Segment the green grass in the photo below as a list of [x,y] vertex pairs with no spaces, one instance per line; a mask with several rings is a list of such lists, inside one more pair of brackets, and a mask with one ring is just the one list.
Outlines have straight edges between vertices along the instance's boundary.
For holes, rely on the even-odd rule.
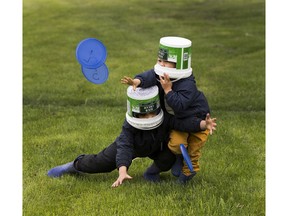
[[[23,215],[182,215],[265,215],[265,2],[260,0],[217,0],[142,1],[136,0],[121,1],[117,0],[77,1],[73,0],[23,0]],[[79,176],[68,176],[58,179],[51,179],[46,176],[47,171],[52,167],[72,160],[81,153],[96,153],[112,142],[120,132],[126,110],[126,86],[121,85],[119,80],[125,75],[133,76],[142,71],[152,68],[155,63],[158,44],[161,36],[178,35],[192,39],[192,67],[198,86],[207,96],[213,114],[218,120],[218,130],[206,143],[201,160],[201,172],[185,187],[175,184],[175,178],[168,172],[162,174],[163,182],[156,184],[147,183],[142,179],[142,174],[151,161],[147,158],[134,161],[128,172],[134,179],[115,189],[109,188],[117,177],[117,170],[111,173]],[[109,69],[109,79],[103,85],[94,85],[85,79],[75,58],[75,50],[78,43],[88,37],[98,38],[105,44],[108,54],[106,63]]]

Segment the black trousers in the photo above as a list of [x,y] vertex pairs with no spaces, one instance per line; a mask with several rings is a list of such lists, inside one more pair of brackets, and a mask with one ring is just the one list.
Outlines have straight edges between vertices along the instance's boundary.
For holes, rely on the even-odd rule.
[[[78,156],[74,161],[74,166],[76,170],[86,173],[104,173],[113,171],[117,168],[116,163],[117,146],[116,142],[114,142],[97,154],[86,154]],[[152,153],[146,156],[152,159],[158,168],[162,171],[167,171],[171,168],[175,161],[175,156],[169,149],[166,144],[161,151],[160,146],[158,151]],[[139,156],[136,151],[134,158],[133,159]]]

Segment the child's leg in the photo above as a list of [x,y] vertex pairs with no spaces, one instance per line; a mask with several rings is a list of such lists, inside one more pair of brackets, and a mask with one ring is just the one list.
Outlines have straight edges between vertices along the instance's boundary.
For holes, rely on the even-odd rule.
[[164,145],[162,151],[160,151],[153,155],[152,155],[148,157],[155,161],[153,163],[144,173],[144,178],[149,181],[155,182],[160,181],[160,173],[163,172],[168,171],[173,165],[175,161],[175,154],[172,153],[169,149],[167,145]]
[[169,149],[175,154],[181,154],[180,145],[180,144],[184,144],[186,148],[188,143],[187,141],[187,137],[188,139],[189,134],[185,132],[175,131],[177,130],[172,130],[170,134],[170,140],[168,144]]
[[103,173],[110,172],[116,169],[116,162],[117,146],[116,142],[113,142],[113,143],[98,153],[96,154],[91,154],[81,155],[75,160],[74,165],[76,169],[82,172],[89,173]]
[[116,169],[116,160],[117,146],[115,142],[104,149],[100,152],[98,154],[80,155],[73,161],[53,168],[48,171],[48,176],[53,177],[59,177],[65,174],[86,173],[101,173],[110,172]]
[[187,133],[173,130],[170,134],[170,140],[168,144],[169,149],[176,155],[176,160],[174,164],[171,169],[171,172],[174,176],[179,177],[180,174],[183,167],[183,157],[180,148],[180,144],[184,144],[185,147],[187,147],[187,139],[189,134]]
[[49,170],[47,174],[50,177],[54,177],[52,178],[60,177],[65,174],[75,174],[80,172],[78,171],[74,168],[74,161],[71,161],[71,162],[61,165],[55,167]]
[[[188,138],[188,152],[189,156],[190,156],[194,171],[197,172],[200,170],[199,160],[201,156],[201,150],[202,148],[205,144],[208,138],[209,132],[209,130],[204,130],[206,131],[202,131],[195,133],[190,133],[190,134]],[[186,175],[190,175],[191,173],[185,162],[182,172]]]

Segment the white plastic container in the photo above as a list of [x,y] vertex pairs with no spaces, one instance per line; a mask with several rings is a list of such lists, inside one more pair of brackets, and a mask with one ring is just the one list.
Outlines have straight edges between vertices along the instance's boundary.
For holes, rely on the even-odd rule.
[[[163,112],[160,107],[159,91],[157,86],[155,86],[148,88],[138,88],[134,91],[132,86],[129,86],[127,90],[127,108],[126,119],[129,124],[134,127],[143,130],[149,130],[153,129],[157,127],[162,123],[163,119]],[[145,114],[147,113],[159,111],[160,109],[160,111],[155,117],[149,118],[137,118],[138,114]]]
[[170,68],[164,67],[160,65],[158,63],[153,67],[157,75],[163,76],[164,72],[168,74],[170,78],[176,78],[176,79],[188,77],[192,74],[191,61],[191,49],[192,43],[193,42],[188,39],[180,37],[168,36],[170,37],[164,37],[160,39],[158,57],[163,60],[176,63],[176,68]]

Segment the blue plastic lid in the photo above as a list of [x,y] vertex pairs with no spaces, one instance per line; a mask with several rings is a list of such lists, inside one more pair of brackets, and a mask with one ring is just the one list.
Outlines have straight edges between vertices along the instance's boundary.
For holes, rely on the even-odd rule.
[[188,153],[186,148],[185,148],[184,144],[180,144],[180,149],[182,153],[184,159],[190,171],[193,172],[194,168],[193,170],[193,166],[192,164]]
[[106,49],[102,42],[94,38],[88,38],[83,40],[78,44],[78,45],[76,49],[76,57],[79,63],[86,68],[97,68],[101,66],[101,65],[105,63],[107,55]]
[[81,68],[82,72],[87,80],[95,84],[101,84],[105,82],[108,78],[108,74],[109,75],[107,66],[104,63],[103,65],[97,68],[86,68],[82,66]]

